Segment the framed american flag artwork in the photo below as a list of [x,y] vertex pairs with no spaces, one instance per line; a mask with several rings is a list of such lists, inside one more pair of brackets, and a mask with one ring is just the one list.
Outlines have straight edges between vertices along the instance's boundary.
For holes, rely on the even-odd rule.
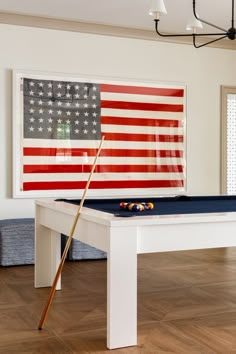
[[180,194],[186,192],[186,88],[184,84],[160,83],[130,79],[102,78],[87,76],[13,71],[13,78],[13,197],[33,198],[38,197],[80,197],[85,187],[101,138],[105,136],[101,152],[89,188],[88,197],[153,196]]

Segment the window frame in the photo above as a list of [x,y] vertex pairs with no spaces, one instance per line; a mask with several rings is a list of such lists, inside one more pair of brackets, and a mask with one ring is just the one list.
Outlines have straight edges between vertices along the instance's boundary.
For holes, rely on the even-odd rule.
[[220,174],[220,190],[221,194],[227,194],[227,95],[230,94],[235,94],[236,96],[236,86],[221,86],[221,139],[221,155],[220,157],[221,161],[220,165],[221,169]]

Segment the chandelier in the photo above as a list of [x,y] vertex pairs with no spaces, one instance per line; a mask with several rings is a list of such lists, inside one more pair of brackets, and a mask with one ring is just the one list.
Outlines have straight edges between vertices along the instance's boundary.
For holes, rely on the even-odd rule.
[[[236,30],[234,26],[234,0],[232,0],[232,10],[231,27],[227,30],[205,20],[199,17],[196,10],[196,2],[197,1],[193,0],[193,17],[187,25],[185,30],[189,30],[193,33],[189,34],[188,33],[176,34],[165,34],[160,32],[159,29],[160,15],[168,14],[163,0],[155,0],[152,7],[149,12],[150,15],[154,16],[155,26],[156,32],[159,36],[164,37],[192,37],[194,47],[199,48],[215,42],[225,38],[232,40],[236,40]],[[197,33],[197,30],[203,28],[203,23],[213,28],[218,30],[220,32],[206,33]],[[215,38],[203,44],[197,44],[197,38],[202,37],[211,37]]]

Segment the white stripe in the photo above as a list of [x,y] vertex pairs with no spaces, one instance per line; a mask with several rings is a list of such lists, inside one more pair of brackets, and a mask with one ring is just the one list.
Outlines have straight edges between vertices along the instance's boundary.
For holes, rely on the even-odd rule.
[[101,100],[115,101],[134,102],[152,103],[171,104],[178,104],[182,105],[184,103],[184,99],[183,97],[161,96],[150,95],[134,94],[111,93],[106,92],[102,92],[101,95]]
[[[130,173],[124,174],[111,173],[107,174],[103,173],[104,174],[93,173],[93,181],[100,181],[107,180],[112,181],[133,180],[131,181],[140,180],[183,180],[183,174],[179,173],[148,173]],[[85,181],[89,178],[89,174],[84,174],[72,173],[68,174],[50,173],[42,174],[24,174],[23,178],[24,182],[45,181]]]
[[[183,165],[183,159],[179,158],[159,158],[161,157],[153,158],[131,157],[122,157],[98,157],[97,165]],[[94,161],[94,157],[82,158],[84,157],[78,157],[64,156],[61,155],[57,156],[24,156],[23,161],[24,165],[55,165],[59,164],[82,165],[92,165]]]
[[117,117],[138,118],[150,118],[157,119],[170,119],[183,120],[185,116],[184,112],[170,112],[154,111],[132,110],[118,109],[102,108],[101,111],[101,116],[113,116]]
[[176,135],[174,134],[183,135],[184,133],[184,128],[182,127],[163,127],[155,126],[157,127],[149,126],[132,126],[132,129],[130,126],[122,125],[117,125],[101,124],[101,129],[103,133],[109,132],[116,133],[122,133],[137,134],[135,133],[144,134],[158,134]]
[[[125,149],[134,150],[138,149],[159,150],[163,149],[168,150],[184,150],[184,143],[160,142],[143,142],[121,141],[106,141],[105,139],[102,145],[102,149]],[[96,140],[61,140],[51,139],[53,140],[47,139],[24,139],[23,144],[24,147],[37,147],[41,148],[45,147],[52,148],[82,148],[80,149],[87,148],[98,148],[99,144],[100,144],[100,140],[94,141]]]
[[[185,90],[185,86],[181,83],[170,82],[170,83],[159,82],[159,83],[153,81],[141,82],[140,81],[140,80],[131,79],[128,81],[124,81],[120,79],[118,81],[117,79],[111,80],[105,80],[104,77],[101,81],[101,79],[95,80],[90,81],[90,82],[95,83],[114,85],[126,86],[131,87],[147,87],[164,89],[164,88],[168,89]],[[88,80],[89,79],[83,79],[82,82],[89,82]],[[81,81],[81,79],[78,80]]]

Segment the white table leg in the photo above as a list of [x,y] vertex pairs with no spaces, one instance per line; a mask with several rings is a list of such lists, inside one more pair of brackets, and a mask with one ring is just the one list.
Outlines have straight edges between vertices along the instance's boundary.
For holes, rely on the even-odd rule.
[[[61,237],[59,233],[55,232],[44,226],[40,225],[39,220],[39,209],[36,208],[35,229],[35,287],[47,287],[52,285],[54,278],[60,262],[61,256]],[[61,279],[59,279],[57,285],[57,290],[61,289]]]
[[135,228],[126,227],[124,232],[122,232],[122,228],[112,228],[110,238],[110,248],[108,253],[107,274],[108,272],[107,283],[107,347],[110,349],[136,345],[137,343],[137,240]]

